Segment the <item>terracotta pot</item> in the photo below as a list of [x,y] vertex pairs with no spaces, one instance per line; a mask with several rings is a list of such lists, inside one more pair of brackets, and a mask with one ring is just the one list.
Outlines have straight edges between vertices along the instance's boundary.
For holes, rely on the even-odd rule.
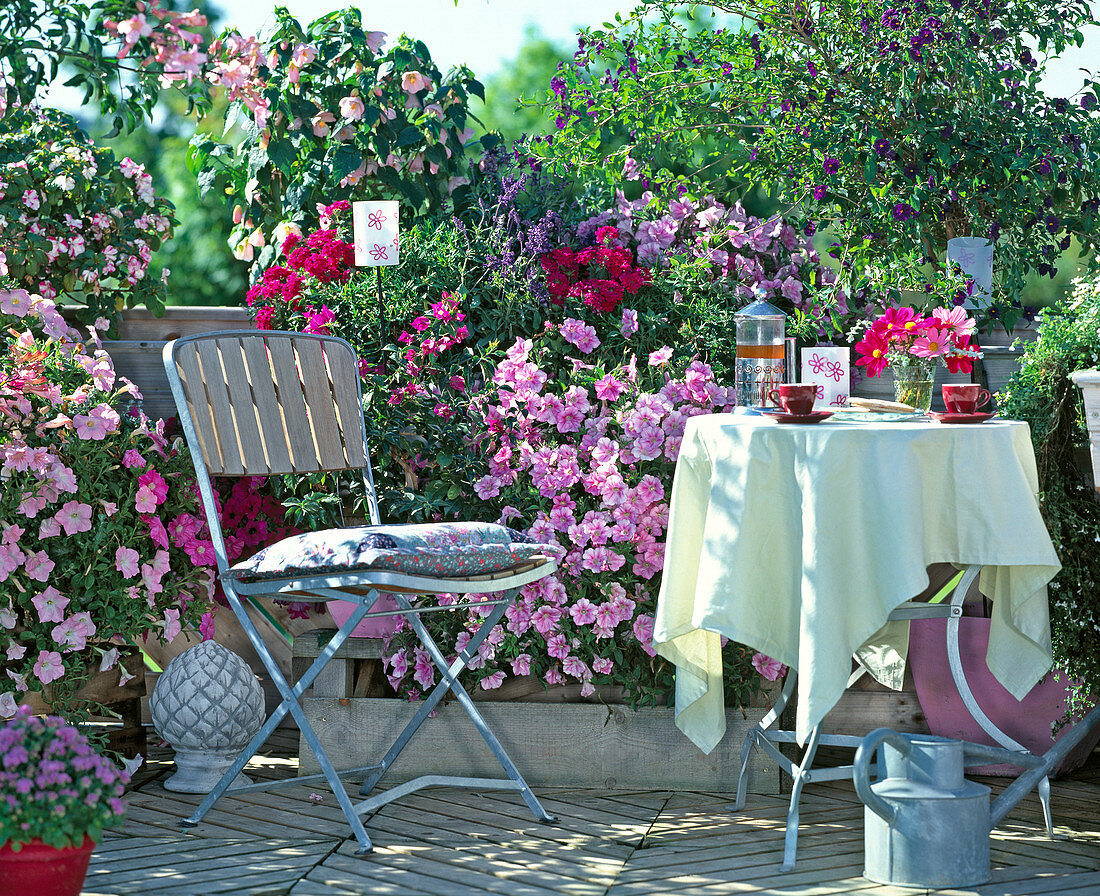
[[12,851],[10,843],[5,843],[0,849],[0,894],[31,894],[35,896],[79,896],[82,889],[91,855],[96,845],[89,837],[85,837],[84,842],[79,846],[60,848],[49,846],[36,839],[25,845],[17,852]]
[[[1065,673],[1056,681],[1053,674],[1046,675],[1021,701],[1017,701],[994,677],[985,664],[989,635],[990,619],[982,617],[965,616],[960,619],[960,649],[966,678],[979,705],[993,723],[1019,743],[1037,755],[1048,752],[1058,739],[1051,736],[1051,725],[1065,714],[1068,691]],[[910,631],[909,658],[917,694],[932,734],[999,747],[968,714],[950,673],[946,645],[946,619],[925,619],[912,621]],[[1054,773],[1069,773],[1084,763],[1100,739],[1100,729],[1092,733],[1067,756]],[[1022,769],[1009,765],[983,766],[974,773],[1015,777]],[[1057,737],[1063,736],[1069,729],[1063,728]]]

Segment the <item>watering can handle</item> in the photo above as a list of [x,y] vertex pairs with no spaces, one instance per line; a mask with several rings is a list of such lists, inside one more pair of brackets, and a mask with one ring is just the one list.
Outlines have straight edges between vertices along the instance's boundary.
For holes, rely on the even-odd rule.
[[853,769],[854,784],[858,795],[865,805],[881,817],[889,824],[893,823],[897,810],[876,794],[872,789],[870,783],[870,767],[873,756],[881,744],[888,743],[906,756],[910,754],[911,746],[910,741],[889,728],[880,728],[873,731],[863,740],[856,753]]

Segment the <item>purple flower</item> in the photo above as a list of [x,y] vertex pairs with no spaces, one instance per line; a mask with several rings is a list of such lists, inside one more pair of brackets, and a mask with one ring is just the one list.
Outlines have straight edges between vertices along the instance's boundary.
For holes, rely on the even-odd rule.
[[1096,104],[1096,98],[1091,94],[1085,94],[1080,98],[1079,103],[1082,109],[1092,109]]
[[554,76],[550,82],[550,88],[556,95],[560,96],[564,95],[566,88],[566,82],[561,76]]
[[826,175],[836,174],[839,169],[839,160],[831,157],[826,157],[823,164],[823,169]]
[[818,185],[814,187],[813,192],[814,199],[817,201],[823,200],[826,194],[826,187],[823,185]]
[[894,205],[892,212],[894,219],[900,222],[905,222],[915,217],[916,213],[912,206],[906,203],[899,202]]
[[873,145],[874,152],[881,158],[888,158],[891,154],[891,143],[889,139],[881,138],[875,141]]

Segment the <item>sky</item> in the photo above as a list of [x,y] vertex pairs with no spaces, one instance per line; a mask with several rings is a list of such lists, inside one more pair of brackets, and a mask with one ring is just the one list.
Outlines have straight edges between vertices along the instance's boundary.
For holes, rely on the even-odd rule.
[[[424,41],[438,66],[444,71],[454,64],[466,63],[479,78],[491,76],[516,55],[527,28],[533,26],[555,43],[570,45],[579,26],[597,26],[612,19],[616,12],[629,12],[636,4],[630,0],[457,0],[397,0],[387,3],[369,0],[355,4],[362,8],[365,28],[383,31],[393,37],[405,32]],[[1100,71],[1100,28],[1087,31],[1085,46],[1068,51],[1061,59],[1051,64],[1043,86],[1050,96],[1074,95],[1081,85],[1081,66]],[[254,33],[273,21],[274,0],[214,0],[224,11],[222,25],[236,27],[244,33]],[[281,0],[302,24],[333,10],[346,7],[353,0]]]
[[[555,43],[571,45],[579,26],[597,26],[612,19],[616,12],[628,13],[636,4],[630,0],[460,0],[457,4],[452,0],[401,0],[385,3],[374,1],[354,3],[363,11],[364,28],[386,32],[392,39],[404,32],[425,42],[441,71],[463,62],[479,77],[486,77],[498,71],[504,63],[514,58],[529,26],[533,26]],[[274,0],[213,0],[224,12],[221,24],[225,27],[236,27],[244,33],[254,33],[273,21]],[[328,12],[350,6],[353,0],[282,0],[282,4],[303,24]]]

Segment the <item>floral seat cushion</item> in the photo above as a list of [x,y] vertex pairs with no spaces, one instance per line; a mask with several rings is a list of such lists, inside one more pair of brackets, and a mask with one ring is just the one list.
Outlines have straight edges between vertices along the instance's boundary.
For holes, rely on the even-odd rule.
[[436,578],[457,578],[502,571],[537,556],[554,556],[562,551],[558,546],[538,543],[519,531],[498,524],[461,522],[455,523],[364,526],[305,533],[290,537],[266,548],[230,569],[240,579],[264,579],[334,574],[375,569]]

